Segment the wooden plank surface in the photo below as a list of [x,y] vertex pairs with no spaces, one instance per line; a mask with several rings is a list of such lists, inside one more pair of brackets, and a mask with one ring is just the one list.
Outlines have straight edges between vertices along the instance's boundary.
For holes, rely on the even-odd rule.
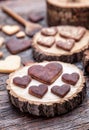
[[[8,75],[4,74],[0,74],[0,130],[42,130],[40,129],[45,130],[88,130],[89,128],[89,86],[87,81],[87,92],[86,97],[83,103],[77,108],[71,112],[68,113],[59,117],[49,118],[38,117],[32,116],[27,113],[23,113],[21,112],[13,106],[11,104],[9,100],[8,95],[6,90],[6,86],[5,82],[8,77]],[[45,17],[46,14],[46,8],[45,1],[43,0],[13,0],[11,1],[1,2],[0,4],[0,8],[4,3],[4,5],[6,4],[7,5],[16,12],[20,14],[22,16],[27,19],[30,12],[33,11],[39,11],[43,13]],[[7,15],[0,11],[0,24],[19,24]],[[19,54],[21,57],[23,62],[25,60],[32,60],[31,48]],[[4,53],[4,59],[7,55],[11,55],[10,54],[5,47],[4,45],[0,50],[2,50]],[[10,37],[0,32],[0,36],[3,36],[7,39],[6,40],[10,38]],[[40,23],[44,26],[47,26],[46,19],[46,17],[45,20]],[[22,26],[21,27],[24,29]]]

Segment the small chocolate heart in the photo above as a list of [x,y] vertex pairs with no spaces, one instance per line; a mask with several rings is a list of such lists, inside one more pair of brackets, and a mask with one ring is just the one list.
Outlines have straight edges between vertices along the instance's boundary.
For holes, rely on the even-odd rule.
[[43,83],[50,84],[51,84],[61,75],[62,71],[62,69],[63,69],[61,64],[57,63],[50,63],[46,65],[47,66],[36,65],[33,66],[28,69],[28,74],[33,78]]
[[70,39],[65,39],[65,42],[63,38],[63,40],[60,40],[56,42],[56,46],[59,48],[63,49],[67,51],[69,51],[73,48],[75,41],[76,40]]
[[50,47],[54,44],[55,40],[54,37],[50,36],[51,37],[46,37],[42,36],[38,38],[37,41],[38,44],[46,47]]
[[13,83],[18,86],[22,88],[26,88],[27,86],[31,81],[31,77],[29,76],[24,76],[22,77],[16,77],[13,79]]
[[44,28],[41,30],[41,34],[45,36],[52,36],[56,35],[58,30],[57,29],[56,27],[52,27],[48,28]]
[[29,89],[29,94],[30,94],[39,98],[42,98],[48,90],[48,86],[43,84],[38,85],[40,86],[31,86]]
[[75,73],[69,74],[66,73],[62,75],[62,79],[64,82],[69,84],[74,85],[78,82],[79,78],[79,74],[77,73]]
[[70,88],[70,85],[65,84],[61,86],[55,86],[51,88],[51,92],[56,95],[62,98],[67,95],[67,94],[70,90],[71,86]]

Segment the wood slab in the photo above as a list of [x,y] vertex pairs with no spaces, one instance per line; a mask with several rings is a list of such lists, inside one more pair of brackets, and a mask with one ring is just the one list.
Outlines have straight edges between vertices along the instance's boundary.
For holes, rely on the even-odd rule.
[[[38,117],[32,116],[27,113],[23,113],[21,112],[11,104],[9,99],[8,94],[6,90],[6,84],[5,82],[8,77],[8,75],[4,74],[0,74],[0,130],[88,130],[89,128],[89,81],[87,81],[87,92],[86,97],[83,103],[77,108],[71,112],[68,113],[59,117],[49,118]],[[5,1],[0,3],[0,8],[3,4],[6,5],[7,5],[16,12],[20,14],[22,16],[27,19],[28,14],[29,16],[30,11],[41,11],[45,16],[46,14],[46,9],[45,0],[13,0],[11,1]],[[13,24],[18,23],[15,21],[7,15],[0,11],[0,24]],[[31,49],[29,49],[25,51],[18,54],[22,57],[23,62],[25,60],[27,60],[25,61],[34,59],[32,58]],[[5,57],[10,54],[5,47],[4,45],[0,50],[2,50],[4,53],[4,57]],[[0,35],[6,37],[4,38],[9,39],[9,36],[6,35],[1,32],[0,31]],[[40,23],[44,26],[48,26],[46,24],[46,17],[45,20]],[[78,64],[79,67],[82,67],[80,66],[82,65]],[[22,27],[21,25],[22,29],[25,29]]]

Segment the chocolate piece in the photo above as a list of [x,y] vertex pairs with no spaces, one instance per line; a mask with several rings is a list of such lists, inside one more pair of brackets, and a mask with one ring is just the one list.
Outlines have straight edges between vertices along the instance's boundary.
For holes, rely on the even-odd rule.
[[76,40],[70,39],[62,39],[64,40],[60,40],[55,43],[57,47],[67,51],[69,51],[73,48],[75,41]]
[[22,77],[16,77],[13,79],[13,83],[17,86],[21,87],[22,88],[26,88],[31,81],[31,77],[29,76],[24,76]]
[[79,74],[77,73],[75,73],[69,74],[66,73],[62,75],[62,79],[64,82],[69,84],[74,85],[78,82],[79,78]]
[[29,20],[36,23],[37,22],[38,22],[44,19],[44,15],[40,12],[31,12],[29,16],[28,17]]
[[56,27],[51,27],[49,28],[44,28],[41,30],[41,34],[45,36],[52,36],[56,35],[58,31]]
[[46,47],[50,47],[54,44],[55,40],[54,37],[50,36],[51,37],[44,37],[42,36],[38,38],[37,42],[38,44]]
[[89,50],[86,50],[84,53],[83,58],[83,62],[84,70],[86,74],[89,74]]
[[59,77],[62,72],[62,65],[58,63],[50,63],[44,66],[39,65],[35,65],[29,68],[28,70],[28,74],[33,78],[43,83],[50,84],[51,84]]
[[86,31],[87,30],[83,27],[67,26],[61,26],[59,29],[59,33],[62,37],[74,39],[74,40],[78,41],[82,38]]
[[66,95],[70,90],[70,85],[64,84],[61,86],[55,86],[51,88],[51,92],[56,95],[62,98],[66,96]]
[[27,49],[31,47],[31,40],[21,39],[12,38],[8,40],[6,44],[7,49],[9,50],[11,54],[16,54]]
[[29,94],[30,94],[39,98],[42,98],[48,90],[48,86],[43,84],[38,85],[40,86],[31,86],[29,89]]

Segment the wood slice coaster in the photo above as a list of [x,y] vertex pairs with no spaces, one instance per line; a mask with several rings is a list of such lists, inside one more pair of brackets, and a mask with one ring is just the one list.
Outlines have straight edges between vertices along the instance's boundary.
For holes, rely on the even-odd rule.
[[79,26],[80,27],[70,26],[56,26],[58,27],[54,27],[44,28],[34,36],[32,44],[33,52],[33,56],[35,60],[39,62],[40,61],[48,60],[49,61],[56,61],[54,60],[61,61],[71,63],[77,62],[81,60],[82,59],[84,50],[87,50],[85,49],[89,48],[89,31],[84,28]]
[[[44,61],[46,62],[36,63],[32,63],[27,66],[24,67],[11,74],[10,75],[8,80],[7,81],[7,88],[12,104],[19,108],[22,112],[28,112],[33,115],[41,116],[52,117],[56,115],[60,115],[68,112],[77,107],[83,100],[84,99],[86,90],[85,79],[81,70],[80,70],[74,65],[73,65],[66,63],[54,61],[55,62],[48,62]],[[43,83],[45,82],[42,81],[51,81],[49,85],[48,86],[48,82]],[[56,78],[55,79],[53,82],[52,79],[52,78]],[[68,75],[66,79],[66,74]],[[70,85],[73,83],[75,85]],[[58,72],[57,74],[57,70],[58,68]],[[43,72],[42,70],[43,68]],[[44,78],[43,76],[44,74]]]
[[89,0],[47,0],[47,16],[48,24],[52,26],[61,25],[68,25],[66,24],[80,26],[84,26],[89,29],[89,23],[88,25],[89,21]]
[[89,74],[89,50],[86,50],[84,53],[83,58],[83,62],[84,70],[85,74]]

